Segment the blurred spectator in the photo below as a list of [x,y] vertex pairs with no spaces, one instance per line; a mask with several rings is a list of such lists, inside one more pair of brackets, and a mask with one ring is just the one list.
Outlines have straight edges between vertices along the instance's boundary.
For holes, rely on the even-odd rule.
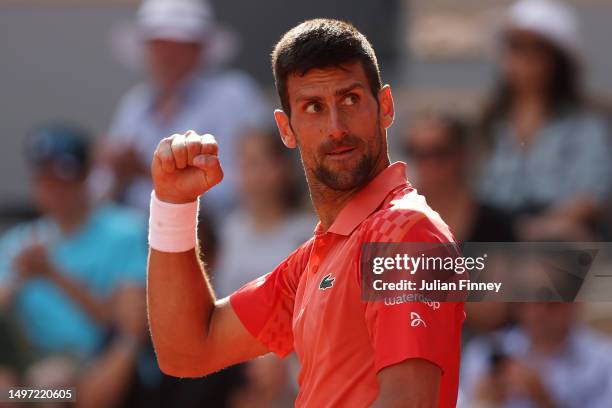
[[285,147],[276,132],[261,132],[241,138],[238,150],[239,180],[239,207],[223,221],[220,232],[220,249],[214,283],[218,296],[225,297],[243,285],[273,270],[275,266],[311,236],[315,225],[315,219],[312,214],[304,212],[301,206],[305,185],[300,180],[290,150]]
[[[402,142],[404,151],[411,163],[410,171],[416,173],[410,177],[415,183],[418,191],[425,196],[429,205],[442,216],[459,242],[511,242],[515,240],[509,217],[501,211],[480,202],[468,182],[470,154],[469,130],[466,124],[460,120],[447,115],[429,113],[417,118],[404,135]],[[509,308],[507,304],[499,302],[465,303],[467,318],[463,333],[464,342],[475,333],[498,328],[509,322]]]
[[482,196],[488,204],[521,216],[516,225],[521,239],[536,239],[541,235],[572,234],[593,222],[604,200],[609,195],[612,173],[611,161],[612,151],[605,121],[589,109],[581,95],[582,88],[579,75],[581,64],[577,22],[574,13],[561,2],[548,0],[520,0],[511,7],[501,33],[500,70],[500,82],[491,104],[485,113],[483,129],[492,149],[483,169]]
[[256,85],[247,75],[237,71],[226,71],[214,66],[210,51],[216,47],[217,31],[210,5],[203,0],[144,0],[138,14],[138,34],[145,51],[145,63],[149,78],[148,82],[137,86],[128,92],[119,105],[100,155],[101,160],[107,167],[106,171],[100,169],[92,180],[92,186],[97,195],[103,195],[109,187],[127,204],[147,210],[151,187],[149,173],[150,161],[159,140],[172,134],[194,130],[199,133],[213,133],[217,139],[225,174],[224,182],[204,198],[207,208],[213,212],[223,212],[234,203],[235,144],[239,136],[248,130],[261,128],[271,114],[264,99]]
[[480,202],[473,192],[468,182],[469,146],[469,131],[465,123],[449,116],[430,114],[418,118],[404,135],[403,146],[405,152],[412,164],[418,191],[425,196],[429,205],[438,212],[450,227],[456,239],[461,242],[509,242],[514,240],[510,222],[506,214]]
[[525,303],[518,308],[519,325],[515,328],[494,333],[487,337],[478,338],[469,343],[462,359],[459,407],[543,407],[602,408],[612,406],[612,342],[580,325],[577,316],[579,305],[568,303]]
[[[311,236],[315,225],[315,220],[312,215],[303,211],[301,207],[305,184],[300,181],[291,151],[284,146],[276,132],[258,133],[242,138],[239,148],[239,160],[240,200],[238,208],[223,222],[220,233],[220,252],[213,282],[220,297],[227,296],[244,284],[273,270],[278,263]],[[289,372],[297,372],[295,359],[291,357],[283,361],[271,354],[244,364],[247,385],[235,396],[234,407],[269,407],[290,405],[294,398]]]
[[[145,333],[144,291],[147,248],[143,220],[138,216],[114,206],[93,207],[89,202],[86,185],[90,164],[87,138],[81,131],[65,125],[39,127],[27,138],[26,155],[31,170],[34,203],[42,215],[38,220],[13,227],[0,240],[0,315],[4,315],[5,324],[0,330],[10,331],[1,335],[11,348],[1,350],[0,363],[0,375],[28,386],[74,386],[80,377],[85,385],[90,363],[115,347],[119,347],[124,363],[121,367],[97,365],[93,374],[99,380],[108,378],[105,389],[97,389],[95,401],[115,406],[122,398],[128,384],[124,379],[134,376],[137,352]],[[22,337],[26,338],[27,350],[9,339]],[[111,327],[116,333],[111,342],[106,341]],[[89,394],[85,388],[79,398],[85,402]]]

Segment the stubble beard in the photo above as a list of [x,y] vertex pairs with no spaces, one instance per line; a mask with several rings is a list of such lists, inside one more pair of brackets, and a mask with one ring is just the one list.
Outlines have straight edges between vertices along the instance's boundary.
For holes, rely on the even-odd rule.
[[[382,152],[376,151],[376,147],[380,150],[380,146],[368,146],[367,151],[359,159],[355,166],[349,169],[341,170],[334,170],[328,167],[322,162],[312,170],[315,178],[321,183],[331,190],[340,192],[354,190],[364,186],[369,182],[374,170],[378,156]],[[378,136],[373,143],[381,143],[382,134]],[[345,140],[353,140],[358,139],[354,136],[348,135]]]
[[348,191],[356,189],[364,185],[368,182],[373,170],[374,164],[372,158],[367,155],[363,155],[359,160],[356,166],[350,169],[341,171],[333,170],[322,164],[315,168],[313,173],[316,179],[330,189],[336,191]]

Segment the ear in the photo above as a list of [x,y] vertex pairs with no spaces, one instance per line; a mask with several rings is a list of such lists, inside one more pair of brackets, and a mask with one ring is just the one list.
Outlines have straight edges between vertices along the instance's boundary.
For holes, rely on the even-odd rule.
[[392,95],[391,88],[389,85],[384,85],[381,89],[378,94],[379,110],[379,117],[381,125],[386,129],[390,127],[393,124],[395,111],[394,110],[394,103]]
[[290,125],[290,120],[287,114],[283,110],[277,109],[274,112],[275,120],[282,140],[286,147],[293,149],[297,147],[297,141],[292,129]]

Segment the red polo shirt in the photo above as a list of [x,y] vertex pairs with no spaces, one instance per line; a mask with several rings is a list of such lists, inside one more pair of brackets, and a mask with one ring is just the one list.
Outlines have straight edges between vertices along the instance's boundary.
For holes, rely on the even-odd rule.
[[[302,366],[299,378],[300,389],[296,402],[297,407],[368,407],[375,401],[379,391],[376,373],[384,368],[412,358],[426,359],[440,367],[442,372],[438,406],[446,408],[456,406],[460,349],[460,331],[465,316],[462,303],[440,303],[438,309],[420,301],[387,305],[383,301],[366,302],[361,299],[360,256],[362,242],[454,242],[453,236],[446,225],[409,184],[405,175],[405,163],[398,162],[388,167],[353,197],[340,212],[332,226],[324,233],[319,223],[313,237],[294,252],[272,272],[240,288],[230,299],[233,308],[248,331],[272,351],[283,357],[295,350]],[[423,322],[414,323],[415,316]]]

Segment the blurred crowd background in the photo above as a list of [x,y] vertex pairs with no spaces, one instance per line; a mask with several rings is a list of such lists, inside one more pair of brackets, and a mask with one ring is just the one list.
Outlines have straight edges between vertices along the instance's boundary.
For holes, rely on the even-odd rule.
[[[612,235],[612,132],[612,48],[612,3],[606,1],[502,0],[351,0],[294,2],[225,0],[69,1],[0,1],[0,129],[3,135],[0,164],[0,386],[77,387],[78,407],[290,407],[297,391],[298,359],[267,356],[202,379],[177,379],[164,376],[157,367],[147,334],[145,302],[147,209],[151,187],[148,170],[152,153],[161,137],[190,130],[216,135],[226,179],[203,199],[199,233],[207,267],[219,298],[271,269],[312,234],[315,223],[297,153],[284,148],[274,127],[272,110],[279,105],[273,87],[268,54],[282,33],[304,19],[323,16],[349,20],[368,36],[377,51],[384,81],[393,87],[398,117],[389,135],[391,159],[408,161],[409,179],[444,218],[460,242],[575,241],[609,241]],[[467,310],[459,406],[470,407],[612,407],[612,304],[540,304],[470,303]]]

